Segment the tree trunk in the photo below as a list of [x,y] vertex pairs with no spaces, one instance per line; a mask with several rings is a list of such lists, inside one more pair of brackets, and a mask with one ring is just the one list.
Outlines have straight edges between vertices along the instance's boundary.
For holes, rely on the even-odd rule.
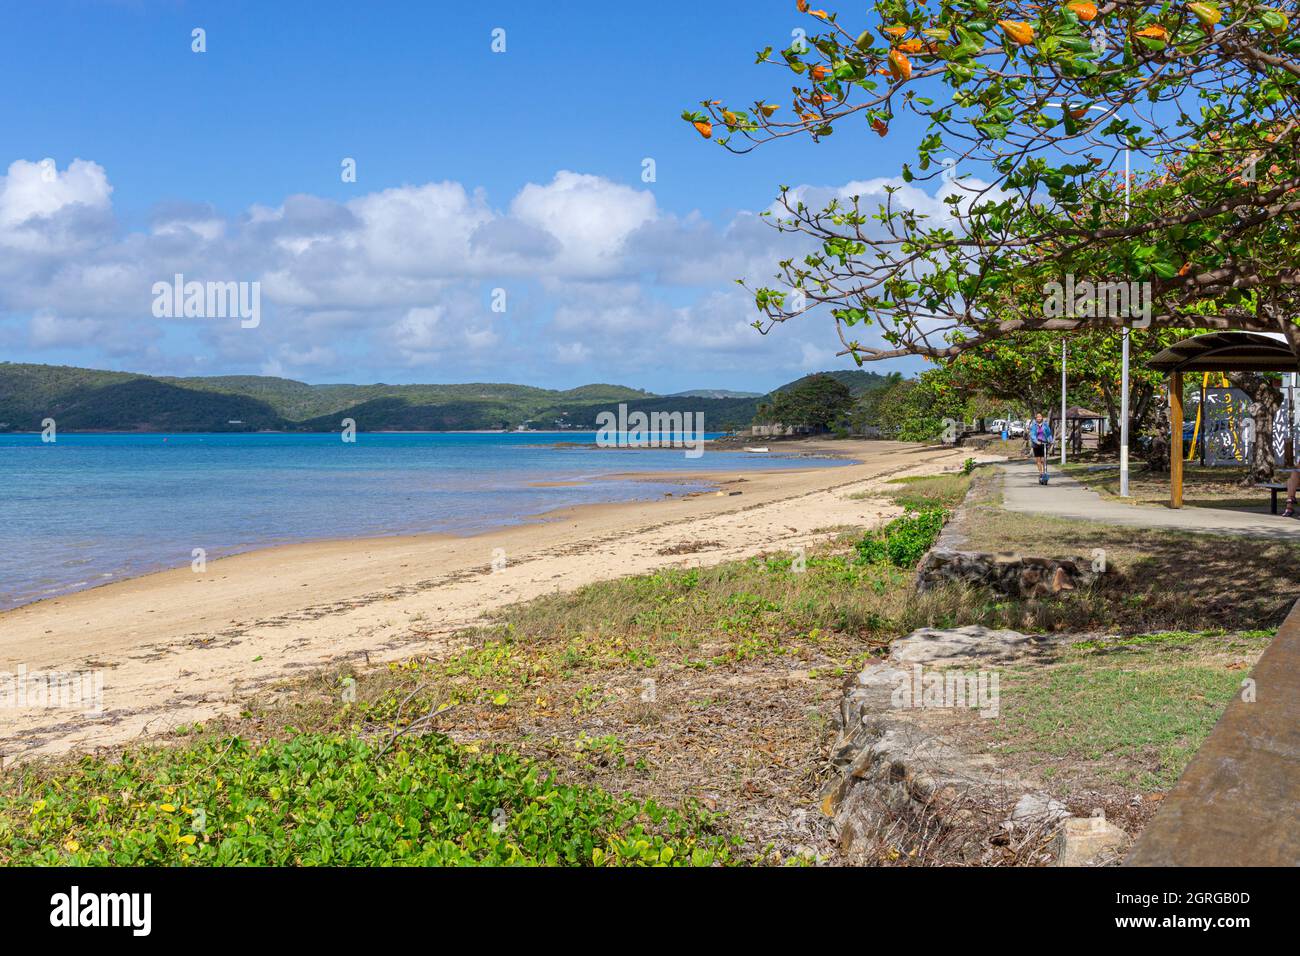
[[1146,458],[1148,465],[1153,473],[1162,474],[1170,473],[1170,451],[1172,447],[1172,428],[1167,407],[1161,407],[1155,415],[1155,435],[1147,449]]
[[1119,445],[1119,410],[1113,393],[1108,382],[1104,378],[1100,384],[1102,395],[1108,418],[1108,428],[1105,436],[1098,440],[1098,452],[1108,453],[1117,452]]
[[[1151,402],[1156,393],[1155,386],[1145,385],[1135,405],[1138,415],[1133,416],[1134,423],[1141,423],[1144,416],[1150,411],[1154,420],[1151,424],[1151,440],[1145,449],[1145,460],[1153,473],[1166,474],[1170,472],[1170,453],[1174,440],[1168,400],[1160,402]],[[1134,441],[1138,433],[1136,429],[1130,429],[1130,440]],[[1167,395],[1166,391],[1162,389],[1161,394]],[[1178,443],[1181,450],[1181,435]]]
[[1273,381],[1259,373],[1231,372],[1228,377],[1232,385],[1246,393],[1252,401],[1249,407],[1253,423],[1246,477],[1242,480],[1244,485],[1249,486],[1257,483],[1274,481],[1276,473],[1273,446],[1273,425],[1283,401],[1280,387]]

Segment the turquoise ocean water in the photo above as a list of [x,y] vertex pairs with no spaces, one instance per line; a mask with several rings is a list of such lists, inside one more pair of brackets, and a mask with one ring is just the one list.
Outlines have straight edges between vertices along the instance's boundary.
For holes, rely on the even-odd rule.
[[568,487],[531,487],[534,482],[575,481],[628,472],[696,472],[792,467],[827,467],[840,462],[708,451],[692,460],[679,449],[623,449],[555,446],[555,442],[594,443],[595,433],[358,433],[356,443],[345,443],[335,434],[60,434],[54,443],[43,443],[39,434],[0,435],[0,609],[160,569],[189,565],[194,548],[204,548],[209,560],[240,551],[295,541],[431,532],[465,533],[516,522],[547,510],[581,504],[650,499],[685,490],[681,484],[615,479]]

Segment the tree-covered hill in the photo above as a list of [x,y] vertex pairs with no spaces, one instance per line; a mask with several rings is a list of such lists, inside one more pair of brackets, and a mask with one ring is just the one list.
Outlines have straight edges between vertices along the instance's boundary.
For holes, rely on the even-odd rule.
[[[44,418],[54,418],[62,431],[171,431],[338,430],[344,418],[353,418],[361,430],[468,430],[524,427],[595,429],[599,413],[626,403],[631,412],[703,412],[708,432],[750,424],[763,397],[735,397],[725,390],[697,390],[696,394],[664,396],[620,385],[601,383],[563,390],[499,383],[371,385],[335,384],[317,385],[271,376],[160,377],[71,367],[0,362],[0,431],[38,431]],[[832,375],[872,378],[873,374],[851,371]]]
[[773,394],[791,389],[803,384],[815,376],[828,375],[848,388],[855,397],[889,383],[889,376],[883,374],[856,369],[847,369],[813,373],[774,389]]

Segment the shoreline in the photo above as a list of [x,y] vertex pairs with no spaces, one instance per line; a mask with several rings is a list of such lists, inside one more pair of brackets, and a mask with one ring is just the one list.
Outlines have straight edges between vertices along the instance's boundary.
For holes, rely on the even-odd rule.
[[463,535],[440,533],[309,541],[257,549],[213,560],[198,574],[187,566],[116,581],[0,612],[0,672],[100,672],[103,676],[103,713],[96,715],[52,708],[0,711],[0,760],[113,745],[224,713],[253,691],[299,672],[351,661],[368,664],[449,650],[457,632],[480,621],[493,608],[598,581],[674,566],[709,564],[825,540],[835,527],[869,525],[898,511],[893,505],[848,497],[904,473],[926,474],[959,467],[966,451],[882,442],[834,441],[830,450],[859,461],[831,468],[668,473],[678,481],[711,482],[717,489],[648,500],[585,504],[554,509],[520,523]]
[[[403,529],[388,531],[364,531],[340,537],[296,537],[279,541],[250,541],[215,549],[206,559],[209,563],[247,554],[300,545],[352,542],[357,543],[399,538],[471,537],[507,528],[544,522],[551,514],[569,509],[610,505],[647,503],[660,500],[658,496],[644,494],[606,502],[589,502],[578,505],[560,505],[540,511],[496,516],[460,528],[431,531]],[[700,488],[682,496],[689,497],[712,493],[719,485],[738,480],[750,470],[734,471],[724,469],[704,472],[674,471],[632,471],[580,476],[572,479],[524,481],[519,487],[535,489],[586,487],[603,482],[621,481],[660,485],[683,485]],[[55,600],[187,567],[190,562],[180,561],[172,565],[149,565],[123,572],[104,572],[100,581],[51,586],[38,596],[28,597],[11,606],[0,605],[0,615],[47,601]],[[854,459],[832,454],[802,455],[801,458],[840,459],[845,465],[857,463]],[[790,469],[768,468],[752,470],[768,474],[807,470],[796,466]],[[740,449],[714,449],[737,454]],[[792,465],[799,459],[791,456]]]

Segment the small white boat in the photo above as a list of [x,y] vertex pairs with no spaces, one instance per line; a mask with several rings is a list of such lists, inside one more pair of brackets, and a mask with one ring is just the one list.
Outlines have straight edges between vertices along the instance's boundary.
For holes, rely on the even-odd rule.
[[768,453],[769,449],[766,447],[750,447],[746,446],[743,450],[748,453]]

